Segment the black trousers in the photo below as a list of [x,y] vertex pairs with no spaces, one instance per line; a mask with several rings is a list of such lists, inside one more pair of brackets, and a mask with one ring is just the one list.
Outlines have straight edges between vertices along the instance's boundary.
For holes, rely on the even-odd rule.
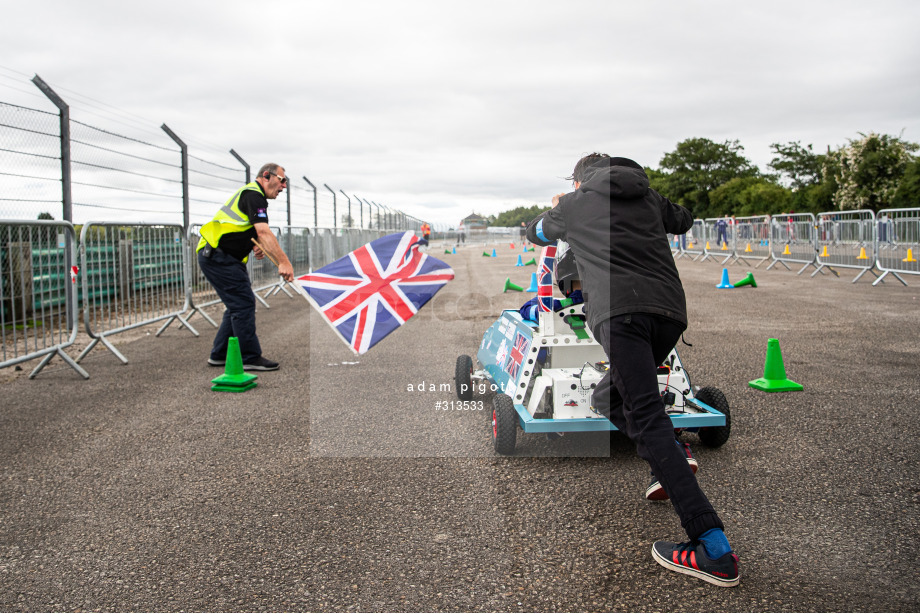
[[676,344],[685,327],[675,320],[647,313],[633,313],[613,317],[598,324],[594,331],[595,337],[602,345],[610,361],[610,369],[598,384],[593,395],[594,408],[608,416],[616,427],[632,440],[640,457],[647,461],[653,473],[668,495],[690,539],[694,540],[711,528],[725,528],[705,495],[700,488],[683,452],[675,443],[674,429],[660,396],[657,378],[657,368]]
[[256,299],[251,287],[246,264],[221,251],[215,251],[209,259],[199,252],[198,257],[199,267],[206,278],[211,284],[226,307],[221,324],[215,336],[210,357],[217,360],[225,360],[230,336],[238,338],[242,362],[249,362],[261,356],[262,351],[256,332]]

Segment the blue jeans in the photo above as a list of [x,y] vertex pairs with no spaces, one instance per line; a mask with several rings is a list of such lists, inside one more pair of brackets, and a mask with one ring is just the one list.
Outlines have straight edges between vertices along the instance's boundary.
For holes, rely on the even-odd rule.
[[600,323],[594,328],[594,333],[610,360],[610,368],[598,384],[593,395],[593,405],[611,420],[615,426],[632,440],[640,457],[647,461],[653,473],[668,495],[690,539],[694,540],[711,528],[725,528],[699,485],[683,452],[675,443],[674,428],[659,393],[657,368],[674,347],[685,327],[675,320],[646,313],[633,313],[616,316]]
[[213,343],[210,358],[217,360],[225,360],[229,337],[237,337],[243,363],[249,362],[261,356],[261,348],[256,332],[256,299],[251,287],[246,264],[220,251],[215,250],[209,259],[198,253],[198,262],[203,274],[211,284],[226,307],[224,314]]

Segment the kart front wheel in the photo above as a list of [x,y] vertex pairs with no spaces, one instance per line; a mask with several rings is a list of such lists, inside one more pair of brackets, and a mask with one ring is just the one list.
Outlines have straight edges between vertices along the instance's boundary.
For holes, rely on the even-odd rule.
[[722,391],[714,387],[703,387],[694,397],[725,415],[726,422],[724,426],[708,427],[702,427],[699,431],[699,437],[702,443],[709,447],[717,448],[723,445],[728,441],[731,430],[731,418],[729,404]]
[[468,401],[472,399],[473,392],[472,387],[473,362],[471,357],[467,355],[461,355],[457,358],[455,370],[455,383],[457,396],[461,400]]
[[511,398],[507,394],[500,393],[493,396],[492,427],[492,436],[494,448],[498,454],[507,455],[513,454],[516,442],[516,435],[518,423],[518,417]]

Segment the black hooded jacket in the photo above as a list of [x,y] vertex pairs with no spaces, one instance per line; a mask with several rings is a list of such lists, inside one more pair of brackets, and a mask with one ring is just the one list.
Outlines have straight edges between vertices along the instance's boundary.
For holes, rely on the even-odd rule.
[[693,225],[692,214],[685,208],[673,203],[649,187],[648,177],[638,164],[625,158],[605,158],[587,169],[584,180],[576,191],[563,195],[557,206],[534,219],[527,228],[527,239],[539,245],[552,245],[559,239],[567,241],[574,253],[586,300],[588,323],[593,331],[601,321],[626,313],[648,313],[660,315],[687,324],[685,295],[666,235],[686,233]]

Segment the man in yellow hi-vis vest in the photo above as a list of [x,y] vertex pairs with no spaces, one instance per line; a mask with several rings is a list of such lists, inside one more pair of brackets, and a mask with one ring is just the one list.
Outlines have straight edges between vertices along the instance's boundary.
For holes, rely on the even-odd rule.
[[[202,272],[214,288],[226,307],[223,319],[215,337],[208,364],[214,366],[225,365],[229,337],[238,338],[244,371],[270,371],[279,369],[279,363],[264,358],[256,332],[256,302],[246,265],[251,250],[259,260],[267,254],[278,264],[279,273],[283,279],[289,282],[293,280],[293,268],[269,226],[267,212],[268,200],[276,198],[288,184],[284,168],[270,162],[261,168],[255,180],[237,190],[211,220],[200,229],[201,238],[197,248],[198,262]],[[261,249],[253,244],[252,239],[257,239]]]

